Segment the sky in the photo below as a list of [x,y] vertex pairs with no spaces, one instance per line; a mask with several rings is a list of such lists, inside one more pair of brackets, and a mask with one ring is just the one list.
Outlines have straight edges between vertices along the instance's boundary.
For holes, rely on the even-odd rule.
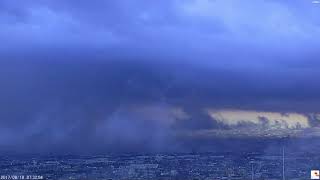
[[310,137],[317,138],[320,134],[320,84],[318,78],[320,74],[320,63],[317,56],[320,46],[320,4],[309,0],[167,0],[153,2],[145,0],[92,1],[76,0],[47,0],[37,1],[1,0],[0,5],[0,145],[0,151],[39,152],[80,152],[170,151],[185,150],[189,146],[200,148],[206,146],[203,141],[212,143],[214,148],[227,138],[241,140],[292,137],[306,138]]

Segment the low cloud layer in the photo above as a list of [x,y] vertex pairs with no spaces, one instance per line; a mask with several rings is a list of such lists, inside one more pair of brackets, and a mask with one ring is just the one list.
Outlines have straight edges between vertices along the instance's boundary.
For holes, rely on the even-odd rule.
[[231,126],[239,125],[239,124],[243,123],[264,124],[270,126],[274,126],[278,125],[280,129],[281,128],[290,128],[288,129],[297,128],[306,128],[310,127],[308,117],[302,114],[293,113],[289,113],[283,114],[275,112],[266,112],[244,111],[231,111],[233,110],[225,111],[216,111],[209,110],[209,112],[208,112],[212,118],[216,120]]

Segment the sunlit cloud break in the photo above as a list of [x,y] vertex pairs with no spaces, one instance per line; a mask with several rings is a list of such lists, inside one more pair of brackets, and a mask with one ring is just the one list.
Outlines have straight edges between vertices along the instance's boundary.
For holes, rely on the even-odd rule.
[[287,113],[271,112],[255,111],[233,110],[222,110],[218,111],[212,110],[208,110],[208,114],[214,119],[218,121],[227,125],[234,126],[238,125],[242,123],[264,124],[268,124],[270,127],[287,128],[291,129],[298,128],[309,128],[310,126],[309,121],[307,116],[302,114],[296,113]]

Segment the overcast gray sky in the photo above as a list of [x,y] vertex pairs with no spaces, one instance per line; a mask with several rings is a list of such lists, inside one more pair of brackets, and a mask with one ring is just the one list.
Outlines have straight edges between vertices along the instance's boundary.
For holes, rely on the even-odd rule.
[[142,148],[152,150],[177,148],[186,139],[193,141],[204,136],[216,139],[223,137],[248,137],[258,138],[267,134],[274,138],[285,136],[306,136],[306,131],[313,131],[307,136],[319,136],[320,64],[317,56],[320,46],[320,5],[308,0],[171,0],[153,1],[141,0],[97,1],[71,0],[67,1],[57,0],[30,1],[2,0],[0,4],[0,86],[0,148],[8,149],[40,143],[39,151],[70,149],[76,150],[82,147],[84,151],[130,149],[134,150]]

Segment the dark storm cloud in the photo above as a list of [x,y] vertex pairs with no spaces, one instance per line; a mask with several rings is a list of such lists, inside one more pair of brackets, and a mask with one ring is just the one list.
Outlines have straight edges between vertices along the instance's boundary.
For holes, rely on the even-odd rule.
[[[271,51],[279,40],[286,40],[286,46],[278,45],[285,49],[303,45],[308,45],[317,42],[314,38],[313,34],[317,33],[316,20],[318,7],[307,0],[302,3],[270,1],[262,1],[258,2],[244,1],[239,2],[231,1],[208,1],[204,0],[192,1],[179,0],[171,1],[151,2],[142,0],[136,1],[119,1],[115,2],[109,1],[51,1],[30,1],[23,3],[12,1],[3,1],[1,7],[4,15],[1,19],[3,24],[2,34],[11,35],[10,41],[15,41],[38,45],[42,44],[67,48],[71,46],[94,46],[106,49],[111,46],[120,45],[122,49],[135,48],[144,48],[148,47],[150,51],[162,52],[161,49],[173,54],[185,52],[186,48],[192,49],[191,54],[196,53],[207,54],[213,51],[224,51],[241,47],[243,44],[247,46],[267,46]],[[154,42],[150,49],[150,41]],[[298,11],[298,7],[304,9]],[[228,13],[231,9],[233,13]]]
[[[291,112],[297,111],[303,113],[316,112],[318,103],[312,104],[318,97],[316,93],[309,95],[313,91],[295,92],[296,96],[286,95],[282,92],[274,89],[265,80],[263,91],[255,86],[256,81],[237,73],[225,71],[219,73],[201,68],[172,65],[169,69],[156,63],[129,61],[96,62],[92,63],[86,62],[38,62],[27,64],[18,61],[19,66],[11,62],[1,66],[1,125],[3,137],[7,137],[3,144],[23,145],[32,142],[42,144],[43,151],[54,150],[53,145],[59,150],[71,149],[87,152],[107,150],[126,150],[137,151],[141,149],[156,150],[171,150],[176,148],[177,143],[174,135],[182,131],[217,130],[230,129],[227,125],[215,121],[207,115],[204,108],[223,109],[234,108],[256,110],[266,110],[278,112]],[[177,106],[184,112],[171,113]],[[149,110],[141,107],[154,107]],[[279,84],[278,87],[283,88],[287,87]],[[311,125],[318,126],[315,122]],[[208,77],[212,77],[208,80],[204,80]],[[137,107],[134,111],[131,107]],[[166,123],[169,119],[170,123]]]
[[87,152],[98,150],[123,150],[130,149],[134,151],[141,149],[156,150],[171,150],[180,145],[176,135],[181,131],[218,130],[231,128],[209,117],[205,109],[234,109],[277,112],[296,112],[308,115],[312,126],[319,126],[315,113],[319,113],[320,87],[318,80],[320,64],[317,59],[317,52],[319,47],[319,6],[308,1],[239,1],[181,0],[152,2],[144,0],[132,1],[128,0],[118,1],[9,1],[5,0],[0,2],[0,37],[2,41],[0,48],[0,108],[1,135],[0,144],[3,148],[21,146],[34,142],[43,144],[39,151],[72,149]]

